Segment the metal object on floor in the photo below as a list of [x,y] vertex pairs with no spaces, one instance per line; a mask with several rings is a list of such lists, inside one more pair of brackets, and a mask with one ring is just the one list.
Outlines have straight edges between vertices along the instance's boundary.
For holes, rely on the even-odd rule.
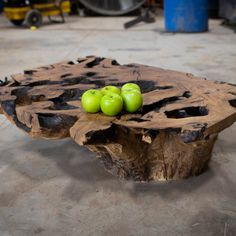
[[64,20],[64,13],[69,13],[70,11],[70,1],[66,0],[52,1],[54,0],[33,0],[29,1],[15,0],[4,0],[4,13],[5,15],[14,25],[19,26],[23,24],[24,21],[28,27],[34,26],[39,28],[42,24],[42,19],[43,15],[48,17],[50,21],[54,22],[56,21],[52,21],[51,17],[54,16],[61,16],[61,21],[63,24]]
[[144,9],[141,13],[141,15],[134,19],[130,21],[125,23],[124,26],[125,29],[127,29],[134,26],[135,25],[141,22],[148,23],[153,23],[155,22],[154,11],[156,10],[151,7]]
[[81,3],[87,8],[97,13],[105,15],[122,15],[133,11],[137,9],[143,5],[146,1],[147,0],[80,0]]

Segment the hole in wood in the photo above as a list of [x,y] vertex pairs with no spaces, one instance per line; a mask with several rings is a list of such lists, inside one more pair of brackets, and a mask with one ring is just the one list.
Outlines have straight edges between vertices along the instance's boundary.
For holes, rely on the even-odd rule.
[[229,100],[229,104],[233,107],[236,108],[236,99],[231,99],[233,100]]
[[185,131],[185,132],[180,135],[182,136],[180,136],[183,142],[186,143],[194,142],[195,141],[202,137],[203,135],[201,130],[196,130],[198,131]]
[[33,75],[33,73],[37,72],[37,70],[24,70],[24,74],[27,75]]
[[79,100],[82,95],[84,91],[85,90],[75,89],[71,89],[69,90],[65,90],[63,94],[56,98],[55,98],[49,100],[55,103],[53,104],[58,104],[59,107],[60,103],[66,103],[64,102]]
[[81,63],[87,60],[82,58],[80,59],[81,58],[77,59],[78,64],[79,63]]
[[86,76],[91,77],[97,74],[94,72],[88,72],[87,71]]
[[207,127],[207,123],[196,123],[191,126],[195,127],[193,128],[204,129]]
[[71,73],[67,73],[62,75],[59,77],[64,78],[69,76],[73,76],[72,75]]
[[163,90],[172,89],[174,87],[172,86],[156,86],[155,88],[159,90]]
[[90,80],[84,76],[79,76],[77,77],[65,78],[63,81],[63,82],[62,86],[69,85],[73,85],[81,83],[82,84],[89,84],[90,82]]
[[[106,76],[94,76],[92,81],[96,80],[100,80],[108,77]],[[113,81],[109,79],[109,80],[108,84],[110,81]]]
[[91,68],[95,66],[100,64],[100,62],[104,60],[104,58],[98,57],[96,58],[92,61],[86,64],[87,69],[88,68]]
[[28,87],[23,87],[16,89],[11,92],[11,95],[15,95],[16,96],[16,100],[15,101],[17,105],[23,105],[30,104],[32,103],[31,98],[28,94],[28,92],[31,88],[27,86]]
[[1,107],[5,109],[3,110],[7,113],[6,114],[10,116],[14,116],[15,114],[15,102],[13,101],[2,101],[1,103]]
[[72,65],[80,64],[79,63],[79,61],[75,60],[67,62],[67,64]]
[[[147,80],[132,80],[128,82],[131,83],[135,83],[139,85],[141,89],[142,93],[146,93],[156,90],[164,90],[171,89],[174,87],[172,86],[160,86],[156,85],[156,82]],[[117,86],[121,86],[125,84],[126,83],[118,83]]]
[[32,95],[31,98],[32,102],[46,101],[47,99],[45,95]]
[[111,127],[105,130],[97,131],[92,131],[88,132],[86,136],[87,140],[87,143],[90,144],[94,145],[102,143],[102,144],[109,143],[117,137],[117,135],[114,135],[116,131],[114,123],[113,125],[112,123]]
[[57,103],[53,105],[54,106],[49,107],[49,110],[71,110],[78,109],[78,107],[73,106],[66,103]]
[[188,98],[189,98],[193,95],[192,94],[190,91],[186,91],[185,93],[184,91],[183,97]]
[[32,87],[38,86],[47,85],[53,85],[61,83],[58,81],[44,80],[40,81],[33,82],[29,84],[26,85]]
[[62,86],[72,85],[81,84],[93,84],[99,87],[107,85],[106,84],[106,80],[102,79],[99,78],[107,78],[105,77],[100,76],[102,77],[97,76],[99,77],[93,77],[92,81],[91,79],[90,81],[89,77],[83,76],[78,76],[80,77],[66,78],[64,80]]
[[63,115],[48,114],[44,114],[40,113],[39,115],[38,113],[38,118],[40,126],[44,128],[53,129],[67,129],[68,125],[70,127],[76,122],[77,118],[75,117]]
[[128,120],[131,121],[135,121],[141,123],[139,122],[144,122],[149,121],[141,118],[132,118],[130,119]]
[[145,93],[155,90],[156,86],[156,83],[153,81],[137,80],[139,81],[131,81],[131,83],[135,83],[139,85],[141,89],[142,93]]
[[177,119],[191,117],[201,116],[205,116],[208,115],[208,109],[206,107],[202,106],[200,108],[200,106],[198,107],[189,107],[181,109],[178,109],[170,111],[166,111],[165,113],[168,118],[172,118]]
[[13,121],[14,121],[17,127],[23,130],[28,133],[29,133],[31,129],[19,121],[16,114],[16,110],[15,108],[16,106],[14,101],[4,101],[2,102],[1,103],[1,107],[3,108],[7,115],[11,116]]
[[111,64],[115,66],[119,66],[120,65],[116,60],[112,60]]
[[[132,80],[128,82],[130,83],[134,83],[140,86],[142,93],[146,93],[154,90],[158,87],[154,81],[142,80]],[[116,86],[118,86],[122,87],[125,83],[117,83]]]
[[10,83],[10,82],[6,76],[4,80],[0,80],[0,86],[4,86]]
[[159,111],[160,108],[167,105],[168,104],[172,103],[181,99],[181,97],[175,96],[171,97],[165,98],[159,101],[149,105],[144,105],[142,111],[142,113],[143,115],[152,111]]

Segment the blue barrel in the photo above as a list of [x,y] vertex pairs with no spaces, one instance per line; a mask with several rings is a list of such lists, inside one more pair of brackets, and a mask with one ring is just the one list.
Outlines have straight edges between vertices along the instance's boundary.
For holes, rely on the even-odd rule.
[[173,32],[203,32],[208,30],[208,0],[165,0],[164,8],[165,18],[165,25],[166,31]]

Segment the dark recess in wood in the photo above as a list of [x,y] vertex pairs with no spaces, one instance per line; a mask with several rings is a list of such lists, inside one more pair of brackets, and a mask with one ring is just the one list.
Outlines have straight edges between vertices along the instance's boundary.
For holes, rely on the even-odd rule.
[[[0,111],[15,125],[33,137],[52,139],[58,139],[70,137],[77,143],[86,147],[97,154],[106,169],[113,174],[122,178],[140,181],[182,179],[202,173],[207,167],[217,135],[220,132],[234,123],[236,119],[236,89],[235,85],[222,82],[210,81],[190,74],[137,64],[120,65],[116,60],[100,57],[91,56],[71,61],[66,61],[25,71],[21,74],[13,75],[10,79],[0,80]],[[84,91],[94,88],[99,89],[106,85],[114,85],[119,87],[128,82],[137,83],[141,88],[143,95],[143,108],[133,114],[128,114],[124,111],[116,117],[107,117],[101,113],[95,114],[87,114],[82,110],[80,100]]]

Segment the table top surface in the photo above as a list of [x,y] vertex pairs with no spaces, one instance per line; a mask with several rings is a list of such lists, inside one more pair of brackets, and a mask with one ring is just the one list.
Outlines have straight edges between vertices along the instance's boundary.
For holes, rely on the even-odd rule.
[[[191,142],[205,138],[212,134],[218,133],[232,124],[236,119],[236,85],[215,81],[209,81],[204,78],[196,77],[191,74],[136,64],[120,65],[116,60],[90,56],[86,58],[80,58],[75,61],[66,61],[30,70],[25,70],[23,74],[12,75],[12,79],[1,83],[0,92],[1,109],[10,121],[33,137],[56,138],[62,138],[70,136],[75,139],[79,144],[85,144],[89,136],[97,132],[104,132],[114,125],[122,126],[142,132],[148,132],[154,130],[166,130],[179,133],[184,142]],[[125,82],[134,82],[141,86],[143,97],[143,107],[139,112],[132,114],[123,113],[115,117],[108,117],[101,113],[95,114],[87,114],[82,110],[80,100],[84,91],[91,88],[100,88],[106,85],[122,86]]]

